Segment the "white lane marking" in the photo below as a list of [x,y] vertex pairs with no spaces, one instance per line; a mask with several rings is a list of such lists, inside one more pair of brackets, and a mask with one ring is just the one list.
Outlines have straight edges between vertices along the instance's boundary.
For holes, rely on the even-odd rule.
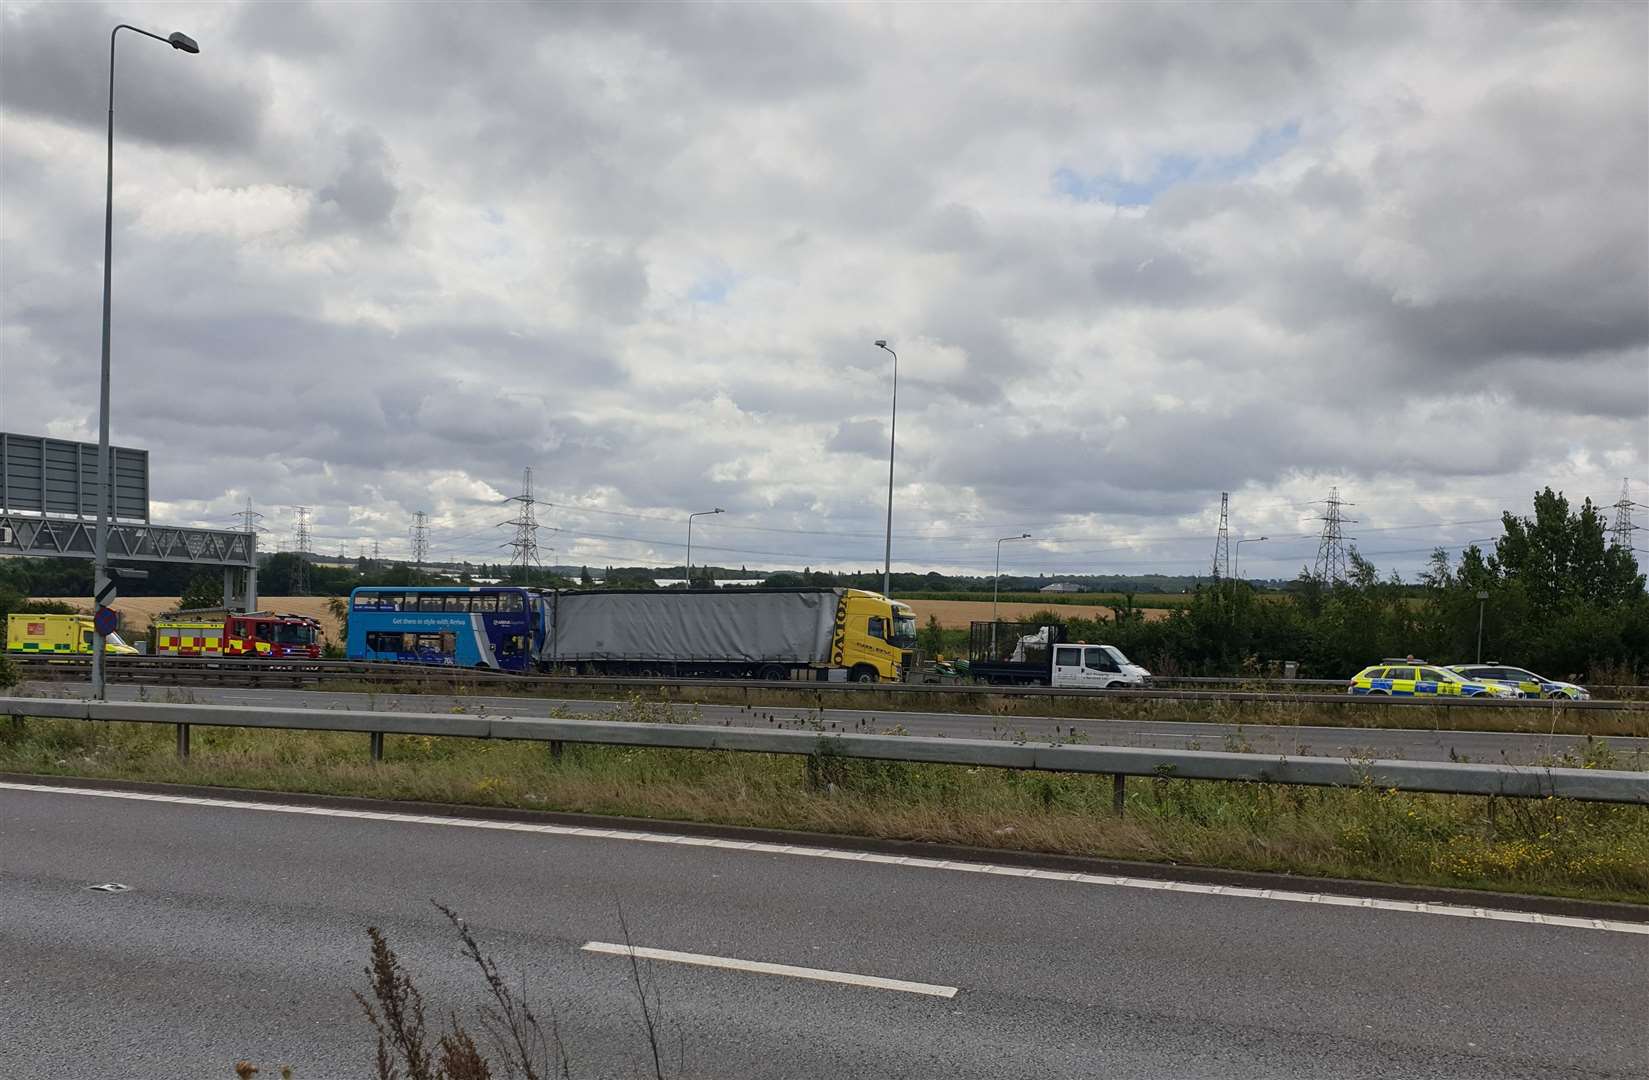
[[[1649,936],[1649,923],[1595,919],[1476,907],[1220,885],[949,861],[931,858],[854,851],[850,857],[860,862],[1125,888],[1344,907],[1353,906],[1378,910],[1604,931]],[[275,813],[372,820],[499,831],[511,831],[659,844],[692,844],[729,850],[839,860],[848,854],[837,849],[602,828],[403,814],[150,793],[0,782],[0,790],[9,790],[179,804]]]
[[777,975],[947,998],[953,998],[958,991],[956,987],[863,975],[853,973],[659,949],[592,941],[581,946],[584,951],[600,954],[664,961],[769,975]]

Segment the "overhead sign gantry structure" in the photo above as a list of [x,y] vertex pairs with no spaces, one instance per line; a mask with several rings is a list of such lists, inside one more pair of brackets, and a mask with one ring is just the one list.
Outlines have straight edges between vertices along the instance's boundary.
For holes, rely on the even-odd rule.
[[[0,557],[23,556],[95,559],[98,496],[97,444],[0,432]],[[157,525],[150,520],[148,451],[111,446],[114,478],[108,547],[110,560],[125,564],[168,563],[223,569],[225,608],[251,610],[257,606],[255,533]]]

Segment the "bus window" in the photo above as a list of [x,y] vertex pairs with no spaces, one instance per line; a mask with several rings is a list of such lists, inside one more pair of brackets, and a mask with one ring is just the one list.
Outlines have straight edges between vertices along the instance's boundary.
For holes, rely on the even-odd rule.
[[498,594],[497,600],[499,612],[520,612],[524,610],[523,598],[520,593],[511,592]]
[[466,613],[470,610],[470,597],[466,594],[453,594],[445,597],[445,610],[449,612]]
[[438,657],[451,658],[456,645],[456,635],[449,633],[407,635],[414,640],[414,649],[420,657]]
[[474,596],[474,611],[485,613],[496,613],[499,609],[499,595],[490,593],[484,593]]
[[438,612],[444,609],[444,596],[440,594],[423,594],[418,599],[418,610],[425,612]]
[[375,632],[366,633],[366,646],[368,650],[376,652],[398,653],[402,651],[403,641],[403,634],[399,632]]

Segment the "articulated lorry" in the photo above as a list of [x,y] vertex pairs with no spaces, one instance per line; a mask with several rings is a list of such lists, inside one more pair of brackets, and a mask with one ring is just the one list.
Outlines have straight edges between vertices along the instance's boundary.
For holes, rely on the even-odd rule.
[[[95,633],[92,616],[77,614],[10,614],[7,619],[6,651],[31,655],[91,655],[94,650]],[[105,639],[105,654],[135,654],[138,650],[125,642],[116,632]]]
[[1064,627],[1051,624],[1032,626],[1020,623],[983,621],[971,623],[968,675],[976,681],[999,685],[1040,685],[1064,688],[1115,688],[1148,686],[1151,673],[1130,661],[1116,646],[1068,641]]
[[505,670],[669,677],[712,677],[874,682],[904,680],[915,665],[916,623],[912,608],[874,593],[852,589],[578,590],[556,591],[507,586],[375,586],[356,589],[351,599],[347,649],[350,659]]
[[542,594],[547,608],[544,636],[538,650],[538,666],[545,670],[568,670],[579,673],[679,677],[721,677],[865,682],[903,681],[914,667],[916,642],[915,613],[909,606],[868,591],[844,588],[788,589],[728,589],[708,590],[567,591]]

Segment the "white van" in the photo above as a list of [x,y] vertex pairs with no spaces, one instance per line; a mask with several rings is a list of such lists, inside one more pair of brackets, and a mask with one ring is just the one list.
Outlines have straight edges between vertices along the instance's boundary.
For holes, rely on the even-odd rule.
[[1133,663],[1117,647],[1106,645],[1077,644],[1056,644],[1053,649],[1051,685],[1055,687],[1084,688],[1115,688],[1148,686],[1151,672]]

